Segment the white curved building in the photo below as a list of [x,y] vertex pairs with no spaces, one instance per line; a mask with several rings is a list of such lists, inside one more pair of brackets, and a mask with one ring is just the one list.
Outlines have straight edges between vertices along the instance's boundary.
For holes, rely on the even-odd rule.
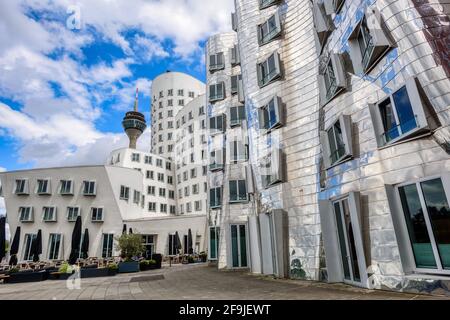
[[151,113],[152,119],[151,123],[152,127],[152,137],[151,152],[167,158],[173,158],[175,139],[174,135],[175,129],[175,118],[178,112],[186,106],[195,98],[205,93],[205,85],[200,81],[184,73],[169,71],[160,75],[153,80],[151,90],[152,102]]

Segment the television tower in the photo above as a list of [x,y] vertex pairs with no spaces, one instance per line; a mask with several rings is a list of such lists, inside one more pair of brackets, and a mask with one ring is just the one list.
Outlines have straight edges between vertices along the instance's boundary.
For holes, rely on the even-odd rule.
[[123,127],[129,139],[129,149],[136,149],[137,143],[138,138],[140,137],[147,127],[145,118],[143,114],[138,111],[138,94],[139,92],[137,87],[136,92],[135,102],[133,111],[127,112],[122,122]]

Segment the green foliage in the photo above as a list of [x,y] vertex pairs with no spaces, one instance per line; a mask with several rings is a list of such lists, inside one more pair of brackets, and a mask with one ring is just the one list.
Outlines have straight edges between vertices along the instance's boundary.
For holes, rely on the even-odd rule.
[[13,268],[9,270],[9,274],[18,273],[19,272],[19,268]]
[[118,265],[115,263],[109,263],[107,266],[108,269],[111,270],[118,270]]
[[132,261],[133,257],[139,256],[145,251],[145,247],[142,243],[142,235],[133,233],[135,234],[123,234],[116,239],[118,243],[118,247],[121,252],[121,257],[128,261]]
[[60,265],[62,266],[60,266],[58,271],[61,273],[72,273],[73,269],[72,268],[68,262],[65,262]]
[[188,256],[188,263],[194,263],[195,261],[193,256]]

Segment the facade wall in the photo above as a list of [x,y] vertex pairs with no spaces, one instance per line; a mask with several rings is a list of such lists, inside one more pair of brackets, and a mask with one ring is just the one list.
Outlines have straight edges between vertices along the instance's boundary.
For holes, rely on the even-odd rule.
[[[205,214],[207,210],[207,190],[204,188],[207,181],[207,173],[204,168],[207,164],[207,145],[206,114],[205,95],[200,95],[177,113],[176,118],[176,129],[174,139],[176,139],[175,148],[176,155],[174,158],[174,163],[176,174],[174,178],[176,182],[177,212],[180,214]],[[201,205],[196,207],[196,202]],[[194,185],[197,190],[195,194]]]
[[[235,223],[248,224],[248,217],[252,211],[252,202],[246,201],[231,203],[229,185],[230,180],[245,180],[248,193],[251,187],[251,179],[247,179],[250,175],[248,161],[231,162],[231,157],[230,141],[236,139],[248,145],[247,125],[245,119],[239,126],[231,127],[230,108],[242,105],[237,94],[231,94],[231,76],[241,75],[240,65],[232,65],[230,51],[237,43],[236,33],[232,32],[213,36],[208,40],[206,46],[207,72],[207,89],[208,115],[209,119],[221,115],[225,117],[223,132],[217,132],[209,127],[208,154],[210,164],[212,151],[223,150],[222,164],[224,165],[222,170],[209,170],[209,181],[208,185],[210,190],[219,187],[221,188],[221,207],[209,209],[209,227],[220,227],[219,250],[217,260],[219,269],[232,268],[230,240],[230,225]],[[216,102],[210,102],[210,93],[209,86],[217,84],[222,82],[226,85],[224,99]],[[216,71],[210,71],[210,56],[223,52],[224,62],[224,68]],[[251,265],[250,260],[247,267]]]
[[[317,67],[317,57],[312,19],[312,11],[308,1],[282,1],[271,7],[260,10],[258,0],[236,0],[237,31],[240,53],[250,140],[250,156],[255,179],[255,188],[260,196],[257,200],[259,213],[280,209],[288,213],[289,241],[288,249],[290,256],[290,277],[297,278],[317,279],[319,269],[320,231],[320,221],[318,213],[317,197],[318,177],[317,164],[320,151],[319,138],[317,129],[319,112],[318,104]],[[284,159],[278,165],[284,168],[284,182],[265,189],[262,184],[260,162],[261,158],[267,151],[276,148],[281,148]],[[281,98],[284,125],[268,134],[260,130],[258,110],[269,102],[276,95]],[[280,79],[261,88],[258,84],[257,65],[275,52],[280,55],[282,75]],[[258,42],[257,26],[265,22],[273,15],[279,13],[282,31],[280,36],[261,47]]]
[[[70,254],[71,238],[75,222],[69,222],[67,218],[67,207],[79,207],[82,219],[82,230],[88,229],[90,237],[89,256],[101,256],[102,234],[109,234],[120,235],[122,231],[122,216],[140,217],[142,211],[140,205],[129,203],[119,203],[120,190],[115,186],[125,184],[137,190],[142,190],[142,183],[141,174],[137,171],[125,168],[97,166],[93,167],[80,167],[48,169],[40,169],[24,171],[9,172],[0,174],[7,211],[7,216],[12,238],[18,225],[22,228],[18,258],[21,262],[24,257],[25,234],[36,234],[40,228],[42,232],[42,260],[48,260],[48,247],[50,233],[63,234],[62,243],[59,259],[68,259]],[[34,217],[34,222],[19,222],[19,207],[29,206],[33,207]],[[29,187],[29,195],[16,195],[14,191],[16,179],[28,179]],[[37,195],[37,179],[51,179],[51,191],[49,195]],[[56,206],[57,222],[43,222],[43,206]],[[74,186],[74,195],[61,195],[59,191],[61,179],[73,180]],[[84,180],[91,181],[96,181],[96,196],[83,196],[82,191],[82,184]],[[91,207],[98,207],[103,208],[104,222],[91,222]],[[113,252],[118,255],[115,247]]]
[[[392,38],[396,45],[384,55],[369,72],[363,73],[347,68],[346,73],[349,85],[346,90],[323,107],[323,117],[319,125],[322,130],[328,128],[343,114],[351,117],[352,129],[351,139],[353,146],[353,155],[351,159],[322,172],[324,181],[319,196],[320,200],[335,199],[353,192],[359,192],[361,199],[361,218],[364,255],[368,268],[375,269],[380,275],[388,277],[384,284],[392,288],[400,288],[406,276],[416,273],[406,262],[410,258],[409,248],[400,245],[410,240],[398,232],[403,223],[396,227],[395,222],[402,219],[403,212],[395,207],[388,200],[386,185],[394,187],[404,183],[412,183],[420,179],[435,177],[445,178],[450,166],[450,159],[445,147],[449,140],[449,125],[450,87],[448,67],[448,41],[439,39],[448,33],[448,5],[435,1],[431,1],[420,5],[415,1],[372,1],[346,0],[338,15],[332,15],[335,27],[323,48],[323,56],[330,52],[349,54],[348,65],[352,65],[349,44],[349,36],[358,25],[367,9],[375,9],[379,11],[387,32]],[[413,77],[417,78],[419,88],[422,88],[421,99],[428,100],[431,114],[441,123],[426,135],[378,148],[373,118],[370,112],[369,104],[378,103],[403,86]]]

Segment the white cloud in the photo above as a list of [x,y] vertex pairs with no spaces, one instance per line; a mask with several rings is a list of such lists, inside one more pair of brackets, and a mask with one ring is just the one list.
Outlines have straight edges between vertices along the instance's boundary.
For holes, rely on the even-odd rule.
[[[111,149],[128,145],[126,135],[101,132],[96,128],[96,123],[106,110],[102,110],[102,102],[112,98],[116,101],[109,107],[118,110],[128,110],[133,104],[135,87],[139,87],[142,99],[140,111],[148,111],[149,95],[151,81],[145,78],[133,79],[132,65],[144,62],[151,62],[171,56],[199,63],[204,58],[199,43],[214,33],[229,30],[233,0],[101,0],[95,1],[79,0],[83,28],[75,32],[68,30],[60,20],[65,17],[67,8],[75,2],[71,0],[23,0],[19,1],[1,1],[0,6],[0,96],[15,103],[0,103],[0,135],[7,135],[17,141],[20,161],[33,163],[38,167],[58,165],[102,162]],[[88,67],[83,64],[82,48],[93,43],[95,39],[112,41],[123,49],[126,57],[108,62],[102,62]],[[140,140],[143,149],[147,150],[150,146],[149,131]],[[45,12],[39,20],[30,19],[30,9],[40,13]],[[58,16],[59,21],[48,19],[49,16]],[[168,40],[171,45],[168,49],[164,45]],[[131,31],[137,31],[137,35],[129,36]]]

